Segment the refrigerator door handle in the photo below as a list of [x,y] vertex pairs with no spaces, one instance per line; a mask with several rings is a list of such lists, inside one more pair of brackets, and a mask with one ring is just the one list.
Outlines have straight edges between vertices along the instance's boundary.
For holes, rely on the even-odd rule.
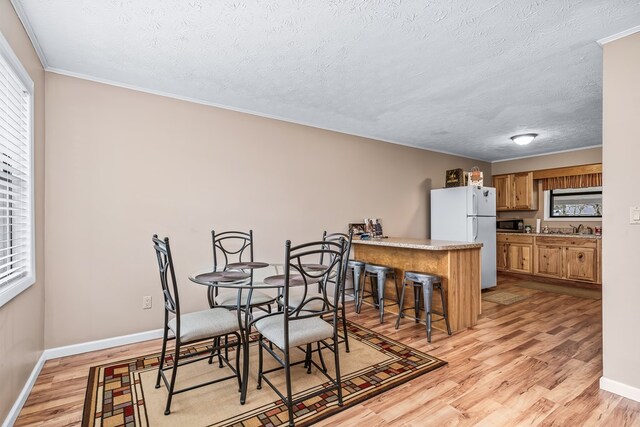
[[472,194],[472,215],[478,215],[478,204],[477,197],[475,193],[475,191],[473,191]]
[[476,242],[478,237],[478,217],[476,216],[474,217],[473,218],[472,224],[473,228],[473,242]]

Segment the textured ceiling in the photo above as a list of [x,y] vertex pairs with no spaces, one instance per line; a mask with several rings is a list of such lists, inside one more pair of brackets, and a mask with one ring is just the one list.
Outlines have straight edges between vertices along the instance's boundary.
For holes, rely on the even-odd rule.
[[[143,0],[12,0],[48,69],[137,87],[276,118],[407,145],[453,153],[484,160],[496,160],[601,145],[602,51],[596,41],[640,24],[640,0],[473,1],[449,0],[271,0],[267,1]],[[517,146],[508,140],[512,134],[534,132],[540,135],[530,146]]]

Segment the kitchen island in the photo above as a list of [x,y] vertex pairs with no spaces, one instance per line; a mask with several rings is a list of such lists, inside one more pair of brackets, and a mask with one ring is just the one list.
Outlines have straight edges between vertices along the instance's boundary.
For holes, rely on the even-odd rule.
[[[483,244],[436,240],[403,238],[387,238],[364,240],[353,237],[354,259],[369,263],[389,266],[395,268],[400,292],[405,270],[436,274],[442,277],[446,298],[451,330],[455,332],[475,325],[481,312],[481,267],[480,251]],[[385,311],[398,315],[398,305],[389,306],[396,300],[393,280],[387,280],[385,288]],[[405,307],[412,307],[414,303],[413,287],[408,287],[405,294]],[[433,310],[441,312],[440,297],[433,297]],[[445,331],[444,322],[434,322],[433,327]],[[411,318],[414,314],[413,310],[409,310],[404,312],[407,318]],[[395,321],[395,317],[389,316],[387,321]],[[419,316],[424,320],[424,309]],[[368,290],[370,283],[364,284]]]

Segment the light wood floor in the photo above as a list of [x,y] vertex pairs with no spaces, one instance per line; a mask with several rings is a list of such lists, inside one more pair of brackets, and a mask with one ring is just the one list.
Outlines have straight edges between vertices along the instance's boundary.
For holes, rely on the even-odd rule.
[[[602,373],[601,301],[556,294],[516,287],[514,279],[501,278],[498,290],[530,296],[524,300],[508,306],[483,301],[483,314],[477,326],[449,337],[441,331],[435,331],[432,344],[427,344],[424,326],[405,319],[399,330],[395,330],[392,316],[386,317],[384,325],[379,325],[377,313],[367,305],[360,315],[352,314],[350,320],[448,361],[448,365],[344,411],[318,424],[325,426],[381,426],[385,425],[412,426],[474,425],[505,426],[537,425],[544,426],[640,426],[640,403],[599,390],[598,381]],[[80,424],[88,370],[93,365],[160,350],[160,341],[154,341],[47,361],[15,425],[67,426]]]

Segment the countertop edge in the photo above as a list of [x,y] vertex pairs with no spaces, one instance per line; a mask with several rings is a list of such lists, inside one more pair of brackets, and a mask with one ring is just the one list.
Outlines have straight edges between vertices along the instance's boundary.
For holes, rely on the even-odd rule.
[[602,235],[588,234],[572,234],[550,233],[525,233],[503,232],[497,231],[496,234],[503,235],[527,236],[538,237],[557,237],[570,238],[593,239],[602,239]]
[[365,240],[354,238],[351,244],[360,244],[365,245],[401,248],[435,251],[440,251],[459,250],[480,248],[484,245],[481,243],[474,243],[447,241],[423,239],[383,238],[385,239],[369,239]]

